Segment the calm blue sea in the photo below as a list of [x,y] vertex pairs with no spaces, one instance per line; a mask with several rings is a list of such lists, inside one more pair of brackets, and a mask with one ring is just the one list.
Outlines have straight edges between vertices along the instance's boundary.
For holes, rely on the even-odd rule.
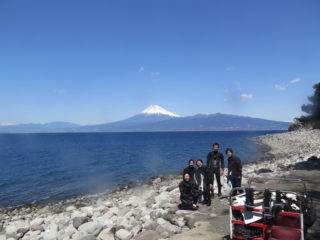
[[142,133],[64,133],[42,134],[0,134],[0,207],[14,206],[35,201],[54,202],[90,195],[107,191],[119,185],[125,185],[129,181],[145,181],[154,176],[179,172],[185,167],[190,158],[205,160],[207,154],[211,149],[212,143],[216,141],[220,143],[220,148],[224,152],[225,148],[230,147],[234,149],[234,153],[240,157],[243,162],[248,162],[259,159],[261,155],[259,145],[248,139],[252,137],[282,131],[228,131],[226,132],[164,132]]

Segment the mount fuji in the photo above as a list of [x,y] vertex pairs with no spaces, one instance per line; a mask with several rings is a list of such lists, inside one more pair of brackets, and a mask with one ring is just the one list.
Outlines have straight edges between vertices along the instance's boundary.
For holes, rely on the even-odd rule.
[[141,112],[140,114],[151,115],[158,115],[158,116],[162,115],[166,115],[172,117],[181,117],[178,115],[168,111],[161,107],[157,105],[152,105],[150,106]]
[[27,124],[4,126],[0,126],[0,133],[9,132],[141,132],[164,131],[228,131],[251,130],[287,130],[291,123],[287,122],[275,121],[249,117],[218,113],[212,114],[197,114],[193,116],[189,116],[183,117],[169,111],[157,105],[151,105],[138,114],[126,119],[114,122],[96,125],[81,126],[70,123],[63,123],[34,124]]
[[214,114],[197,114],[193,116],[182,117],[174,113],[168,111],[157,105],[151,105],[140,113],[132,117],[116,122],[91,126],[85,126],[80,129],[80,131],[107,132],[133,132],[172,131],[224,131],[247,130],[287,130],[290,124],[287,122],[275,121],[249,117],[225,114],[218,113]]
[[111,132],[118,131],[143,131],[144,127],[150,124],[160,123],[160,122],[176,118],[180,118],[180,116],[174,113],[170,112],[163,108],[157,105],[151,105],[142,111],[138,114],[126,119],[110,123],[102,124],[91,126],[84,126],[81,130],[90,131],[113,131]]

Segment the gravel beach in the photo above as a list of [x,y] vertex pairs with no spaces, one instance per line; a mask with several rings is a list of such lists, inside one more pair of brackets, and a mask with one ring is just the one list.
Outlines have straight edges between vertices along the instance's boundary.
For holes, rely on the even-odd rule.
[[[119,187],[110,193],[95,197],[83,199],[68,203],[49,205],[40,207],[30,204],[10,209],[0,209],[0,240],[27,239],[37,240],[42,239],[49,240],[53,239],[66,240],[70,239],[85,240],[97,239],[102,240],[108,240],[119,239],[124,240],[133,239],[140,240],[163,239],[219,239],[229,233],[228,224],[229,216],[227,199],[214,199],[210,207],[201,204],[198,211],[190,211],[180,210],[176,207],[180,202],[178,184],[182,180],[182,175],[172,175],[164,177],[161,176],[148,183],[124,189]],[[254,139],[265,147],[263,159],[243,165],[243,185],[247,184],[248,178],[254,176],[276,177],[283,176],[297,176],[306,180],[317,205],[319,204],[319,197],[320,185],[319,181],[320,159],[320,130],[304,130],[300,131],[260,136]],[[319,221],[310,229],[310,239],[318,239]],[[223,195],[227,197],[230,190],[226,183],[226,178],[222,176]]]

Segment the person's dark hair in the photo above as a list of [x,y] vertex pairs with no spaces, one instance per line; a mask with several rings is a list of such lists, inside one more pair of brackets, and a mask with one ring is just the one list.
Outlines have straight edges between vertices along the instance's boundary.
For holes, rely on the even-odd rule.
[[195,162],[201,161],[199,162],[203,163],[202,159],[196,159],[198,160]]
[[229,150],[233,155],[233,150],[231,148],[227,148],[226,151],[226,155]]
[[220,147],[219,146],[219,143],[215,142],[214,144],[213,142],[213,147],[216,146]]
[[190,162],[196,163],[195,162],[193,159],[190,159],[188,163],[190,164]]

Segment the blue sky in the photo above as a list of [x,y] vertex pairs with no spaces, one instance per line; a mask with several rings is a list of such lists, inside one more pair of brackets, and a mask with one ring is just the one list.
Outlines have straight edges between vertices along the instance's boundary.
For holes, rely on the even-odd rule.
[[302,114],[300,107],[313,92],[312,85],[320,81],[320,1],[273,0],[261,1],[230,0],[226,1],[151,0],[105,1],[69,1],[1,0],[0,6],[0,124],[17,123],[67,121],[83,124],[110,122],[132,116],[152,104],[157,104],[172,112],[185,116],[200,113],[213,113],[217,112],[288,121]]

